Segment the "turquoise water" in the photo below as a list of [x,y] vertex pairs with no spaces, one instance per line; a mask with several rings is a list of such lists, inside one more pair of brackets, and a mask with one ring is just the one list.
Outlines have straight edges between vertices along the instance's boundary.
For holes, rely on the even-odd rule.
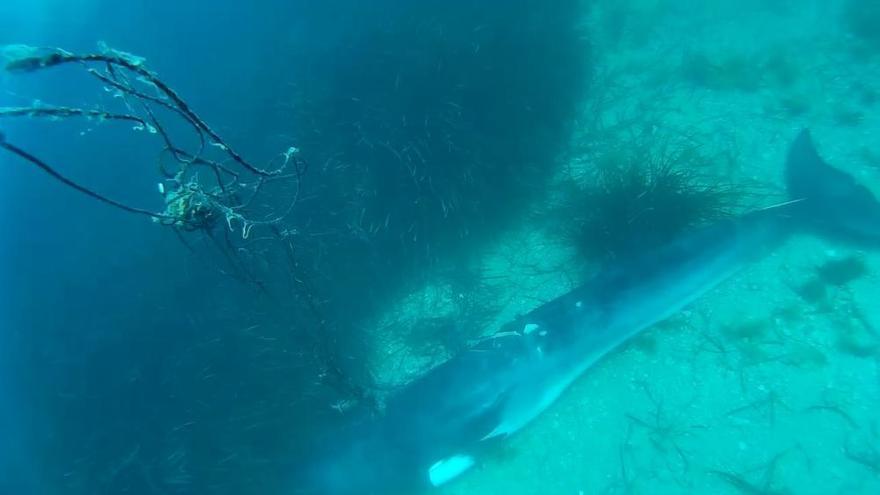
[[[575,288],[609,258],[625,255],[595,235],[571,235],[582,216],[580,196],[602,190],[608,164],[633,163],[639,171],[667,161],[690,174],[688,188],[729,191],[724,216],[784,202],[783,167],[788,146],[802,128],[810,128],[823,158],[880,194],[880,5],[870,0],[695,2],[663,0],[528,2],[254,2],[59,2],[44,0],[0,5],[0,42],[6,63],[33,47],[59,47],[74,53],[108,53],[106,46],[142,57],[224,140],[254,163],[277,165],[294,146],[308,165],[293,213],[271,228],[246,222],[285,208],[296,183],[268,187],[242,219],[181,233],[81,195],[10,153],[0,154],[4,208],[0,271],[0,493],[70,494],[295,494],[295,475],[318,443],[364,414],[377,414],[394,392],[520,315]],[[429,493],[584,494],[865,494],[880,493],[880,277],[880,253],[810,236],[796,236],[772,254],[751,264],[687,307],[602,359],[527,428],[492,449],[461,477]],[[157,193],[160,136],[99,120],[4,118],[0,122],[2,135],[80,183],[123,202],[158,213],[178,204]],[[74,64],[45,71],[0,74],[0,107],[67,106],[144,115],[135,97],[121,97]],[[640,225],[635,235],[598,210],[599,231],[630,232],[644,251],[674,223],[645,209],[624,223]],[[156,114],[188,151],[198,145],[173,112]],[[257,180],[243,171],[237,183],[248,194]],[[205,155],[235,165],[218,145]]]

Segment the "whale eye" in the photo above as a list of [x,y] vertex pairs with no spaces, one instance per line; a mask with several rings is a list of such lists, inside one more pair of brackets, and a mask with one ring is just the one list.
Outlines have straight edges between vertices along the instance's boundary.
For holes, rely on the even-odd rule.
[[436,487],[446,483],[458,476],[474,465],[475,459],[471,456],[463,454],[458,454],[438,461],[431,466],[428,471],[429,480],[432,486]]

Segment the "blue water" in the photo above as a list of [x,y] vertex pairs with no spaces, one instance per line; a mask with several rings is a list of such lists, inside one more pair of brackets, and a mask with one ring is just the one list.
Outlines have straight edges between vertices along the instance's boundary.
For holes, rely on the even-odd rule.
[[[299,190],[296,207],[279,222],[247,224],[221,209],[209,230],[178,229],[108,205],[66,186],[15,154],[0,149],[0,494],[287,494],[312,446],[364,414],[377,414],[389,394],[510,320],[571,289],[616,252],[621,236],[628,249],[726,215],[778,203],[785,148],[801,128],[810,127],[826,159],[879,193],[880,8],[874,0],[794,1],[565,0],[557,2],[440,0],[221,1],[6,0],[0,4],[0,63],[60,48],[72,53],[134,54],[177,93],[224,141],[250,162],[269,169],[292,157],[309,163],[301,182],[288,176],[265,187],[243,211],[249,221],[274,217]],[[880,354],[877,253],[800,237],[599,364],[532,425],[437,493],[877,493],[880,489]],[[1,116],[0,134],[78,183],[125,204],[165,215],[179,205],[156,190],[175,187],[156,167],[170,161],[159,135],[126,122]],[[58,106],[146,115],[136,97],[120,97],[76,63],[32,72],[0,71],[0,108]],[[638,193],[620,209],[603,199],[614,184],[609,170],[656,171],[667,162],[678,168],[696,197],[684,206]],[[156,114],[176,143],[190,152],[198,147],[190,125],[162,109]],[[234,187],[248,197],[259,179],[211,144],[204,155],[239,171]],[[187,169],[185,177],[213,185],[210,170]]]

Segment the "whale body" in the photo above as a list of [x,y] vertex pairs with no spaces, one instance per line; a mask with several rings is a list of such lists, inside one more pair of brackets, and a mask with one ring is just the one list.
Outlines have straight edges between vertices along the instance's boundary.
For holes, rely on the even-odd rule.
[[866,247],[880,246],[880,204],[871,192],[846,173],[825,163],[816,151],[808,131],[802,131],[790,146],[785,168],[785,182],[791,200],[786,204],[753,212],[690,232],[662,247],[608,264],[583,285],[537,308],[404,387],[388,401],[383,416],[359,422],[328,444],[326,450],[304,468],[293,492],[318,495],[384,495],[414,493],[450,482],[473,466],[489,446],[517,432],[548,408],[574,381],[606,354],[657,322],[666,319],[745,266],[763,258],[795,234],[807,233]]

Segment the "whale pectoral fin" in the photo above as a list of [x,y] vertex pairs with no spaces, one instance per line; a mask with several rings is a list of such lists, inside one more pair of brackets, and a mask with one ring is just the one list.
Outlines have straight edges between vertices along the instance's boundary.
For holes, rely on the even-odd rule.
[[446,483],[460,475],[475,464],[475,460],[472,456],[464,454],[460,454],[445,458],[436,462],[429,468],[428,473],[429,480],[432,486],[436,487]]

